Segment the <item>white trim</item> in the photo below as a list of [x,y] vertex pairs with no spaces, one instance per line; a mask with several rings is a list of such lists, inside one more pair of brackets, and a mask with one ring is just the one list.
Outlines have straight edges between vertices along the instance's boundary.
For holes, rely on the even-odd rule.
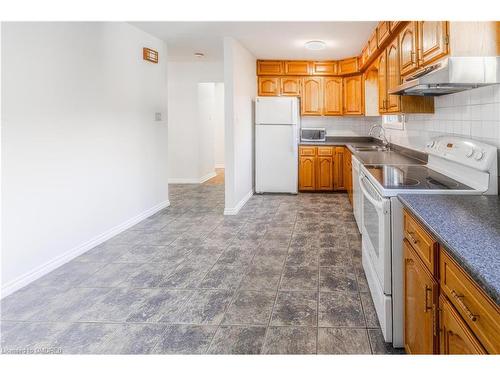
[[223,163],[219,163],[221,164],[215,164],[214,168],[219,169],[223,169],[225,168],[225,164]]
[[216,172],[214,171],[211,172],[204,176],[200,178],[199,183],[203,183],[216,176]]
[[217,172],[213,171],[199,178],[169,178],[168,182],[171,184],[199,184],[203,183],[212,178],[216,176],[216,173]]
[[82,244],[71,249],[26,273],[3,285],[1,291],[1,298],[5,297],[47,274],[57,268],[98,245],[124,231],[150,216],[170,205],[169,199],[156,205],[134,217],[112,228]]
[[224,211],[224,215],[237,215],[240,210],[254,194],[253,189],[252,189],[239,201],[235,207],[231,208],[225,208]]

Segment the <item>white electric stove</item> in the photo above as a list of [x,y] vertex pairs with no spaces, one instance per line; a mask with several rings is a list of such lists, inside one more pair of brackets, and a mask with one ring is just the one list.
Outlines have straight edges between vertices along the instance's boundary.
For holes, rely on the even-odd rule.
[[431,140],[425,148],[429,156],[427,165],[360,165],[359,178],[359,185],[362,197],[361,204],[362,261],[385,341],[392,342],[394,347],[403,347],[403,209],[397,195],[406,193],[417,194],[498,194],[498,180],[497,151],[496,147],[466,138],[446,136],[440,136]]

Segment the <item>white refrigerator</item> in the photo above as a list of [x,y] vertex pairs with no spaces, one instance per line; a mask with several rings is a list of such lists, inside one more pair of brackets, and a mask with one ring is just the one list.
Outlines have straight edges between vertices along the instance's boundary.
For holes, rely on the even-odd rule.
[[298,150],[300,119],[300,110],[298,97],[257,97],[255,101],[255,117],[256,121],[255,138],[255,187],[256,193],[289,193],[296,194],[298,190]]

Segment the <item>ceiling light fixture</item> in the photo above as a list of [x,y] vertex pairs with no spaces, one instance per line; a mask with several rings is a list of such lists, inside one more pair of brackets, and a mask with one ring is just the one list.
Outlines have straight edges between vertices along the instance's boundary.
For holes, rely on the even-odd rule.
[[309,41],[305,43],[305,48],[309,49],[310,50],[322,50],[326,48],[326,43],[322,41],[318,40],[312,40],[314,41]]
[[199,52],[195,52],[197,53],[194,53],[194,56],[198,58],[200,58],[204,57],[204,54]]

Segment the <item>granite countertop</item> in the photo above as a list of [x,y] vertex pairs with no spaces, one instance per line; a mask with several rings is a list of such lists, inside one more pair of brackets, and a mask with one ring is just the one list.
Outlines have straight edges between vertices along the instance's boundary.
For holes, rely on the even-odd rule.
[[456,260],[496,303],[500,305],[500,196],[440,195],[412,194],[402,194],[397,197],[427,228],[446,249],[449,254]]
[[409,164],[426,164],[426,160],[420,160],[418,157],[423,155],[405,155],[402,148],[387,152],[365,151],[356,151],[355,146],[372,146],[376,144],[382,145],[380,140],[370,137],[345,137],[347,136],[337,137],[327,136],[325,141],[309,142],[300,141],[300,145],[323,146],[346,146],[357,159],[364,165],[373,164],[390,164],[394,165]]

